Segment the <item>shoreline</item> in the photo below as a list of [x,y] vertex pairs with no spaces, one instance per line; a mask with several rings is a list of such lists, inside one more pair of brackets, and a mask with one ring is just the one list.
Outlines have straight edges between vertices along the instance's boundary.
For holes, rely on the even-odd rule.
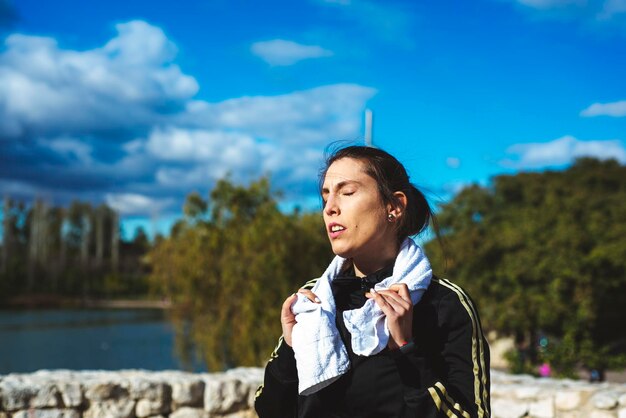
[[161,309],[166,310],[171,308],[171,301],[168,299],[161,300],[147,299],[132,299],[128,298],[112,299],[75,298],[65,297],[54,295],[23,295],[3,300],[0,304],[0,310],[45,309],[65,309],[74,308],[97,309]]

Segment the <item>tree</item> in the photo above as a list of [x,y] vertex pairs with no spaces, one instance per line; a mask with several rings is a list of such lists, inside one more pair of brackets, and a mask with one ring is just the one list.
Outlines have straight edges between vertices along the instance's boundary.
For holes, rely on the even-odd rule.
[[247,187],[236,185],[227,178],[219,181],[211,193],[209,202],[204,202],[197,193],[191,194],[185,204],[186,218],[178,222],[169,238],[163,238],[149,254],[152,271],[151,280],[154,288],[158,293],[171,299],[173,307],[172,314],[176,326],[178,346],[189,356],[193,346],[211,370],[219,370],[236,365],[259,365],[265,360],[280,333],[279,317],[281,302],[306,281],[321,274],[331,257],[320,215],[285,215],[278,210],[275,197],[266,178],[253,182]]
[[[602,370],[626,365],[626,329],[622,325],[626,319],[626,305],[622,300],[626,290],[626,242],[623,238],[626,233],[626,168],[613,160],[603,161],[586,158],[578,160],[571,168],[560,172],[524,173],[496,177],[490,187],[472,186],[464,189],[448,204],[443,206],[438,217],[448,258],[446,274],[468,289],[480,306],[485,327],[516,337],[524,369],[540,361],[549,361],[560,374],[572,375],[578,366]],[[446,266],[443,252],[433,243],[428,243],[427,250],[436,269],[442,271]]]

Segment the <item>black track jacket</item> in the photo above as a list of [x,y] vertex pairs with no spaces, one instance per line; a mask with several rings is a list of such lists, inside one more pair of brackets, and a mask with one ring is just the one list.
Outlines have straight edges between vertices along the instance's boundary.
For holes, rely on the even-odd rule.
[[[386,349],[376,355],[368,357],[357,356],[352,352],[347,331],[339,313],[337,324],[351,358],[351,370],[331,385],[310,396],[301,396],[297,394],[298,379],[293,351],[281,338],[266,367],[263,385],[257,390],[255,408],[260,418],[323,418],[327,417],[374,418],[399,417],[426,418],[444,417],[487,418],[491,416],[490,405],[489,348],[483,334],[478,314],[470,298],[460,287],[445,279],[433,277],[430,285],[414,309],[413,328],[413,342],[408,349],[390,351]],[[316,281],[310,281],[304,288],[312,288]]]

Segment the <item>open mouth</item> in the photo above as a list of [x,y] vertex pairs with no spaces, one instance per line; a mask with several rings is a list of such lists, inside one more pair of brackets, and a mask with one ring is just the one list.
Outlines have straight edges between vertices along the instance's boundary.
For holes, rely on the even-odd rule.
[[337,223],[332,223],[328,225],[328,231],[331,237],[333,238],[339,235],[344,231],[346,230],[346,227]]

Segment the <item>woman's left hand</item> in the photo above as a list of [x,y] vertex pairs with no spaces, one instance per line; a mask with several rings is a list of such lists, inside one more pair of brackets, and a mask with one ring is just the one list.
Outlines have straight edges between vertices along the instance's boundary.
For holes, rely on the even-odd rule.
[[410,294],[407,285],[403,283],[393,284],[389,289],[367,292],[366,297],[374,300],[385,314],[387,318],[387,325],[390,333],[390,337],[388,345],[390,349],[397,349],[409,342],[412,338],[413,305],[411,301]]

